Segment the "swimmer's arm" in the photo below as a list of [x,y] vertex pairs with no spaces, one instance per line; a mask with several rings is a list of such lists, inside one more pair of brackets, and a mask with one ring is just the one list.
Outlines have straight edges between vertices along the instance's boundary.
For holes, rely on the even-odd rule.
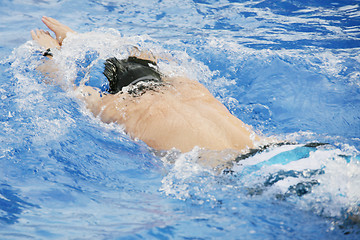
[[37,67],[36,66],[36,70],[40,72],[43,76],[43,82],[47,84],[54,84],[59,86],[65,91],[69,90],[69,83],[65,82],[64,77],[60,75],[63,73],[58,69],[57,65],[56,65],[51,58],[44,60],[42,64]]
[[[74,86],[74,90],[76,97],[82,100],[84,100],[87,106],[91,111],[95,111],[95,110],[98,106],[102,98],[100,90],[98,88],[94,88],[89,86]],[[44,63],[37,67],[37,70],[41,72],[44,76],[45,78],[44,82],[47,83],[51,83],[59,85],[59,86],[65,90],[68,90],[68,85],[67,85],[60,80],[64,78],[58,75],[60,74],[57,67],[52,60],[49,59],[44,61]]]
[[116,122],[120,124],[124,123],[124,113],[119,112],[119,109],[123,109],[124,105],[119,95],[109,94],[105,94],[101,93],[99,89],[87,86],[83,86],[75,88],[76,97],[84,101],[88,110],[90,110],[95,117],[100,117],[101,120],[106,123]]
[[40,71],[45,78],[49,81],[50,80],[54,80],[56,84],[57,83],[59,82],[55,80],[59,78],[58,75],[58,69],[51,59],[48,59],[43,61],[43,64],[39,65],[36,69],[36,70]]
[[98,88],[96,88],[88,86],[83,86],[77,87],[78,86],[74,87],[76,97],[80,99],[85,101],[87,108],[88,108],[95,114],[93,115],[97,115],[100,110],[100,108],[101,102],[104,96]]

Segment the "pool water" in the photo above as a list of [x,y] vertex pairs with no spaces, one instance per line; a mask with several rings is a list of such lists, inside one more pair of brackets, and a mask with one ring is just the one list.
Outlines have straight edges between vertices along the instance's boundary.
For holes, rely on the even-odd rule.
[[[0,218],[0,239],[360,239],[360,156],[360,0],[309,1],[291,0],[240,1],[230,0],[161,0],[157,1],[63,0],[3,0],[0,5]],[[150,50],[156,55],[164,58],[158,62],[160,70],[168,75],[185,75],[201,83],[235,115],[263,135],[298,143],[294,145],[275,146],[239,162],[223,173],[197,163],[199,148],[183,154],[172,151],[156,154],[145,144],[126,135],[122,126],[103,123],[92,115],[70,90],[64,91],[73,82],[107,89],[106,79],[102,74],[104,60],[109,56],[126,57],[132,46]],[[63,88],[42,76],[36,69],[43,61],[37,45],[30,40],[30,30],[44,27],[41,21],[43,15],[57,18],[78,32],[66,39],[61,51],[54,51],[54,61],[62,73]],[[311,142],[322,142],[330,144],[316,147],[304,146]]]

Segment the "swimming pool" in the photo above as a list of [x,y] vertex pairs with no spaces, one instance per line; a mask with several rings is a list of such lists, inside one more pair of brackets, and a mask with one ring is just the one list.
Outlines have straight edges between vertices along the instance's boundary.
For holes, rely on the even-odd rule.
[[[349,219],[359,214],[360,194],[360,165],[359,161],[360,137],[360,9],[358,0],[328,1],[214,1],[208,0],[194,1],[124,1],[9,0],[1,2],[0,11],[1,100],[0,191],[0,239],[267,239],[359,239],[359,226]],[[155,155],[144,143],[130,139],[119,125],[102,123],[88,112],[82,103],[55,84],[44,84],[44,78],[34,69],[42,62],[35,45],[29,41],[31,29],[42,27],[41,18],[44,14],[60,20],[82,34],[70,37],[55,60],[64,71],[64,78],[70,82],[73,78],[77,83],[86,81],[93,86],[105,87],[105,79],[102,75],[103,60],[109,55],[126,56],[128,47],[134,45],[175,60],[160,63],[160,69],[168,74],[183,73],[205,85],[232,113],[264,134],[290,141],[297,141],[299,145],[277,147],[241,161],[227,174],[219,174],[196,163],[198,148],[186,154],[169,153],[162,156]],[[309,142],[328,142],[331,146],[308,148],[302,145]]]

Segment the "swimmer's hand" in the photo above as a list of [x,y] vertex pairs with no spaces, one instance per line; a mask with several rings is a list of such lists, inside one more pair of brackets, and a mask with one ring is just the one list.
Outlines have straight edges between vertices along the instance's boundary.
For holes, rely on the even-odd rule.
[[67,33],[71,32],[72,33],[76,33],[71,28],[61,23],[57,20],[50,17],[43,16],[42,19],[43,23],[52,31],[54,32],[56,36],[56,39],[61,47],[62,43],[66,37]]
[[56,48],[60,49],[60,45],[57,40],[52,37],[48,31],[40,30],[36,29],[38,30],[32,30],[31,33],[32,39],[37,42],[40,46],[46,48],[44,49],[52,48]]

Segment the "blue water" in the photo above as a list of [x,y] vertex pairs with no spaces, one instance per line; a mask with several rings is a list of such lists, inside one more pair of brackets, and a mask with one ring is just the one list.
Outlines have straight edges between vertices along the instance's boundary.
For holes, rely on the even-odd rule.
[[[63,0],[2,0],[0,6],[0,217],[0,239],[360,239],[360,227],[353,219],[360,215],[360,160],[360,0],[327,1],[305,0],[264,1],[208,0],[157,1]],[[71,91],[65,91],[56,84],[46,84],[44,78],[35,70],[42,60],[38,53],[38,46],[31,41],[29,30],[44,27],[40,20],[43,15],[57,18],[80,33],[67,39],[61,52],[57,52],[54,59],[63,73],[63,82],[85,83],[106,88],[106,80],[101,74],[103,61],[109,56],[126,56],[129,46],[134,45],[174,60],[159,62],[160,69],[167,74],[184,74],[202,83],[235,115],[264,135],[299,143],[326,142],[331,144],[317,149],[303,147],[299,145],[276,147],[235,164],[227,175],[197,164],[198,148],[184,155],[173,152],[157,155],[143,143],[128,137],[121,126],[103,123],[91,115]]]

